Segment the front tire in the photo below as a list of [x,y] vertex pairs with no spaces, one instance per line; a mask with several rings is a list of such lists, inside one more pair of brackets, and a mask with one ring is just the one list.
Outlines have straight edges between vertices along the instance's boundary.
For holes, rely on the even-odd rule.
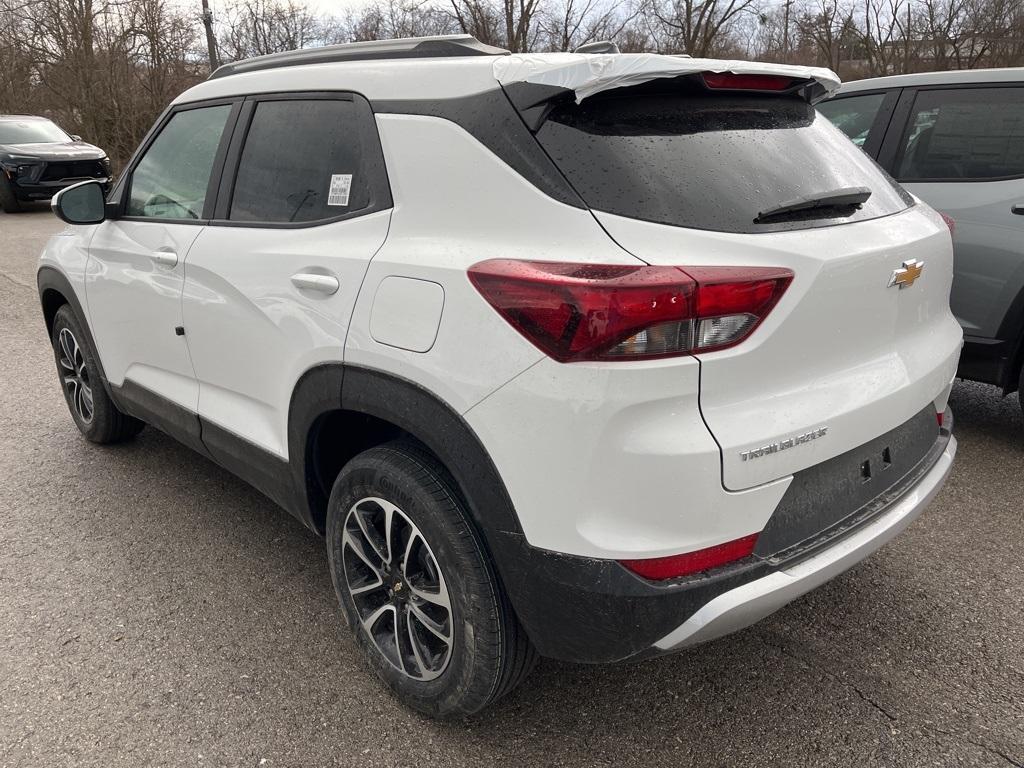
[[0,176],[0,209],[9,214],[17,213],[22,211],[22,207],[8,181]]
[[400,701],[416,710],[435,717],[467,715],[477,712],[518,685],[535,664],[536,655],[510,607],[476,531],[447,471],[428,453],[414,444],[400,441],[369,449],[348,463],[335,481],[328,506],[327,539],[332,579],[348,623],[374,671]]
[[125,441],[137,435],[146,424],[141,421],[121,412],[109,397],[100,376],[95,354],[75,314],[69,305],[65,304],[56,313],[53,324],[52,341],[58,373],[66,402],[76,425],[83,436],[91,442],[105,444]]

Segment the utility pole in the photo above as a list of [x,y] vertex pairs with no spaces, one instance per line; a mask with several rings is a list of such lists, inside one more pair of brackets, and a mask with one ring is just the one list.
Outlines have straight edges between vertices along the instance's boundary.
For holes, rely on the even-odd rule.
[[211,73],[219,67],[216,45],[213,31],[212,16],[209,6],[208,0],[202,0],[202,16],[207,41],[210,69]]
[[794,0],[785,0],[784,7],[784,19],[783,42],[783,63],[789,63],[789,56],[790,50],[789,39],[790,11],[793,1]]

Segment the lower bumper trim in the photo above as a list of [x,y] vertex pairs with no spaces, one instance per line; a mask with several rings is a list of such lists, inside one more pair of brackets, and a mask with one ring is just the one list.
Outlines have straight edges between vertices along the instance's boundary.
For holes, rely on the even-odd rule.
[[654,648],[662,652],[680,649],[720,637],[748,626],[769,615],[788,603],[845,571],[877,550],[903,530],[925,509],[942,487],[951,470],[957,446],[955,437],[950,437],[944,452],[929,471],[888,510],[827,548],[792,565],[723,593],[704,605],[679,626],[656,642]]

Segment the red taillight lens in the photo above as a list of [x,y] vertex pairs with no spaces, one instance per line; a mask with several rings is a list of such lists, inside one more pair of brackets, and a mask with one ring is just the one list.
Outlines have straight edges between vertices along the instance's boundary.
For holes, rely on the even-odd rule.
[[945,411],[941,412],[936,411],[936,414],[938,425],[940,429],[944,426],[945,416]]
[[711,73],[703,73],[703,79],[706,86],[711,89],[753,90],[766,91],[781,91],[786,90],[794,83],[793,78],[784,76],[755,74]]
[[750,334],[777,302],[792,279],[792,271],[774,268],[616,266],[506,260],[489,260],[470,267],[469,278],[486,300],[518,331],[548,355],[559,361],[649,359],[716,350],[734,345]]
[[660,558],[618,561],[627,569],[645,578],[652,580],[665,580],[698,573],[742,559],[752,554],[759,534],[753,534],[748,536],[694,552]]
[[940,212],[940,215],[946,224],[950,232],[951,236],[955,236],[955,226],[956,228],[955,220],[949,216],[945,214]]

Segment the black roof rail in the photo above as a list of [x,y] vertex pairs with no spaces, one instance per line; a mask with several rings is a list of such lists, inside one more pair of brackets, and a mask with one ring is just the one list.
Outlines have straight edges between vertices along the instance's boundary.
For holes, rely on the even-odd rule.
[[484,44],[468,34],[437,36],[348,43],[265,55],[222,65],[211,74],[209,80],[231,75],[300,65],[382,59],[398,59],[442,57],[508,55],[508,50]]

